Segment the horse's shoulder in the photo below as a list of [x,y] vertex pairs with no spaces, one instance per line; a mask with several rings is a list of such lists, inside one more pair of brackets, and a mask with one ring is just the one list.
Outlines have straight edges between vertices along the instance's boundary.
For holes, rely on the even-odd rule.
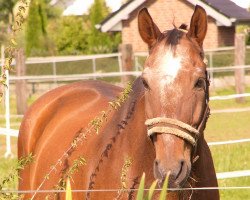
[[27,112],[24,117],[19,131],[18,152],[19,156],[24,155],[31,152],[34,147],[36,143],[43,133],[47,125],[56,118],[60,124],[60,117],[64,117],[73,113],[77,116],[79,112],[82,112],[82,110],[93,110],[93,113],[97,113],[104,109],[108,106],[108,102],[114,99],[122,90],[120,87],[109,84],[104,82],[98,81],[82,81],[76,83],[65,85],[52,90],[48,92],[43,95],[37,100],[32,105]]

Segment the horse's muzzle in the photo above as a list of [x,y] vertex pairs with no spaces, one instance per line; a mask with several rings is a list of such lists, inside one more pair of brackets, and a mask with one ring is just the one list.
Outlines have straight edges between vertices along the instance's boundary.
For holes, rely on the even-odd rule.
[[179,160],[175,166],[175,168],[173,169],[167,169],[167,170],[162,166],[160,161],[156,159],[154,163],[154,175],[158,182],[159,187],[162,187],[164,182],[165,178],[168,178],[168,188],[180,188],[184,186],[190,174],[190,168],[188,164],[185,160]]

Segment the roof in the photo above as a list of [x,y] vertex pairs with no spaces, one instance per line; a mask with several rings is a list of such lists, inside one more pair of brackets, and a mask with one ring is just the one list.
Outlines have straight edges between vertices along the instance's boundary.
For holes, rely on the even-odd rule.
[[238,21],[250,21],[250,13],[245,9],[241,7],[240,7],[233,2],[228,0],[206,0],[204,2],[215,9],[219,12],[224,14],[226,16],[230,18],[235,18],[237,22]]
[[[195,5],[199,5],[201,6],[206,10],[207,14],[216,20],[218,26],[227,26],[229,27],[234,25],[234,23],[239,22],[250,22],[250,13],[245,9],[237,5],[233,2],[229,0],[185,0],[188,2],[195,6]],[[121,8],[115,12],[112,13],[106,18],[98,25],[97,26],[102,32],[113,31],[121,31],[122,27],[122,20],[126,20],[128,19],[131,12],[132,12],[144,3],[147,0],[129,0],[128,2],[121,6]]]

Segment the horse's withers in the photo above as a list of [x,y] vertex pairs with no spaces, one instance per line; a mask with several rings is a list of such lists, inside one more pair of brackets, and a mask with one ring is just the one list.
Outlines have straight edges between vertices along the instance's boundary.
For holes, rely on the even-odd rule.
[[[196,145],[200,133],[204,130],[198,127],[204,127],[204,118],[207,119],[208,97],[208,81],[202,46],[203,41],[205,37],[207,28],[207,19],[205,10],[197,5],[190,24],[189,31],[175,28],[171,30],[161,33],[158,27],[157,27],[146,9],[142,9],[139,14],[138,19],[139,31],[142,38],[149,46],[149,55],[145,63],[142,78],[145,89],[145,107],[146,119],[151,120],[156,120],[155,126],[151,128],[147,122],[148,129],[148,135],[150,136],[155,147],[156,156],[154,164],[154,170],[155,176],[161,184],[169,173],[169,187],[177,188],[185,185],[190,174],[192,166],[192,159],[195,153]],[[167,119],[176,121],[176,123],[164,123]],[[158,122],[157,119],[163,119]]]

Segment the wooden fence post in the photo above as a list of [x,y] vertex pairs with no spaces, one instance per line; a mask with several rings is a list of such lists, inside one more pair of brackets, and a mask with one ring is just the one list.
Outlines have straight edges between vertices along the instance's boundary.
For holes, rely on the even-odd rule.
[[[236,33],[235,36],[235,66],[241,66],[245,65],[245,57],[246,51],[245,38],[245,34],[243,33]],[[243,94],[245,91],[245,72],[244,68],[239,68],[241,69],[235,69],[235,83],[236,93],[239,94]],[[236,102],[241,103],[243,103],[245,100],[244,96],[239,98],[236,98]]]
[[[17,110],[17,114],[24,114],[27,109],[27,102],[28,92],[27,87],[26,80],[16,80],[16,98]],[[16,53],[16,76],[19,77],[24,76],[26,73],[25,57],[23,49],[18,49]]]
[[[119,47],[119,51],[121,54],[122,71],[124,72],[128,71],[132,71],[133,67],[133,52],[132,45],[130,44],[120,44]],[[121,79],[122,84],[124,84],[124,85],[129,81],[131,81],[132,77],[128,75],[124,76],[122,76]]]

